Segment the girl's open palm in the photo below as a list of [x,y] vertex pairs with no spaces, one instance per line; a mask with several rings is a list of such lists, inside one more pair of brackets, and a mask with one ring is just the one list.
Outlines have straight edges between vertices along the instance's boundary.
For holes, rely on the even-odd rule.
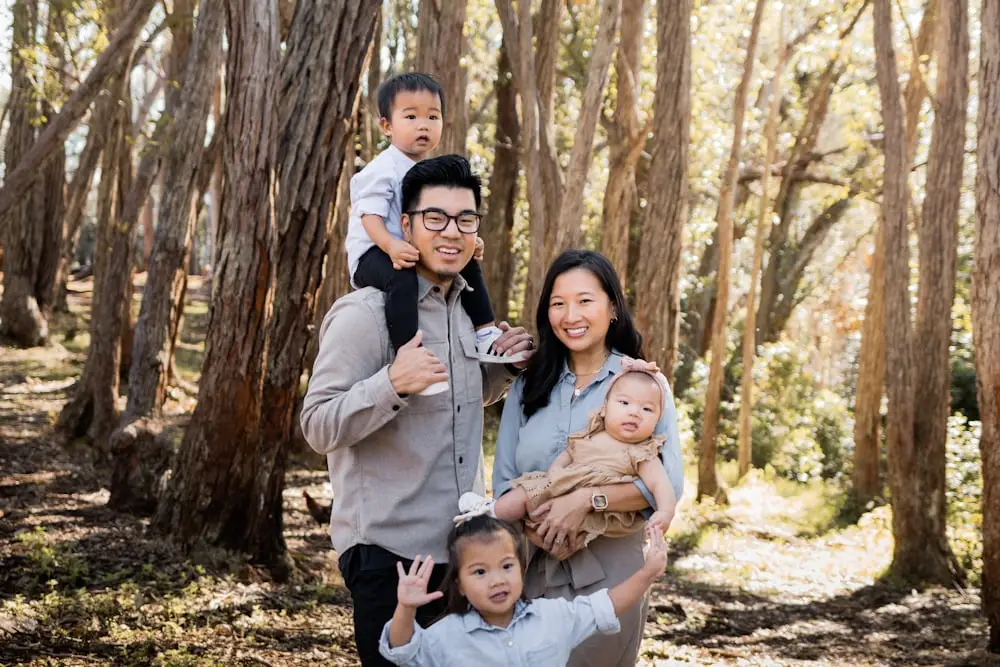
[[427,592],[428,585],[434,562],[433,558],[429,556],[421,564],[421,556],[417,555],[411,565],[407,573],[401,562],[397,562],[397,569],[399,577],[397,592],[397,600],[400,605],[413,608],[417,608],[442,597],[443,593],[439,591]]

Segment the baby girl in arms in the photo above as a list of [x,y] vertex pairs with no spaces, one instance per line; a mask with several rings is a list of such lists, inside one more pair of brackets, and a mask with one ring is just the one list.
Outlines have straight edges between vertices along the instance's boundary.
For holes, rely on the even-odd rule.
[[[591,416],[587,429],[569,437],[567,447],[554,461],[547,471],[528,473],[512,481],[512,489],[494,502],[491,514],[510,523],[524,519],[526,527],[537,528],[540,524],[530,519],[530,513],[546,501],[581,488],[593,489],[600,498],[602,486],[632,482],[640,478],[655,499],[656,509],[648,519],[649,525],[661,534],[668,528],[675,512],[676,498],[658,453],[665,439],[653,433],[664,410],[669,393],[666,380],[654,363],[626,358],[622,363],[622,372],[614,378],[601,409]],[[643,530],[643,517],[638,512],[604,511],[596,506],[587,516],[582,526],[583,540],[572,540],[580,549],[599,535],[618,537]],[[460,500],[460,511],[473,512],[490,502],[468,492]]]

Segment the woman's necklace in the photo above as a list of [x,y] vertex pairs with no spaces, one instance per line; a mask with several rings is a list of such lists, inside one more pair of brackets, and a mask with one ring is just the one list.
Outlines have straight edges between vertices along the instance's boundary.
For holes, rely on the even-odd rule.
[[[610,353],[606,353],[606,354],[599,367],[592,371],[577,373],[574,374],[578,381],[582,378],[586,378],[591,377],[599,373],[606,363]],[[575,387],[574,392],[574,397],[579,396],[583,387]]]

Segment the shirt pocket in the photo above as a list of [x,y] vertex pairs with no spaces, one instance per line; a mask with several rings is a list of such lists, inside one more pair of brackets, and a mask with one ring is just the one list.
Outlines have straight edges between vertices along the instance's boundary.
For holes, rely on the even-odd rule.
[[474,331],[464,332],[459,335],[462,352],[459,362],[464,366],[465,395],[455,397],[466,402],[478,402],[482,400],[483,390],[483,375],[478,356]]
[[526,665],[533,667],[564,667],[567,657],[557,645],[548,644],[525,652]]

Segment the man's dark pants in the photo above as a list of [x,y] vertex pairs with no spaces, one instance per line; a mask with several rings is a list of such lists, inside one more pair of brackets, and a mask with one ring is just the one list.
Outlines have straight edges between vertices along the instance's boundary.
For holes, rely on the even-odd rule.
[[[347,549],[339,558],[339,567],[352,597],[354,612],[354,632],[358,654],[363,667],[393,667],[379,654],[378,646],[383,626],[392,618],[397,602],[398,574],[396,562],[402,562],[407,572],[412,562],[375,545],[360,544]],[[444,611],[444,599],[433,602],[418,609],[416,618],[421,627],[426,627]],[[434,564],[428,590],[438,590],[443,582],[447,566],[443,564]]]

